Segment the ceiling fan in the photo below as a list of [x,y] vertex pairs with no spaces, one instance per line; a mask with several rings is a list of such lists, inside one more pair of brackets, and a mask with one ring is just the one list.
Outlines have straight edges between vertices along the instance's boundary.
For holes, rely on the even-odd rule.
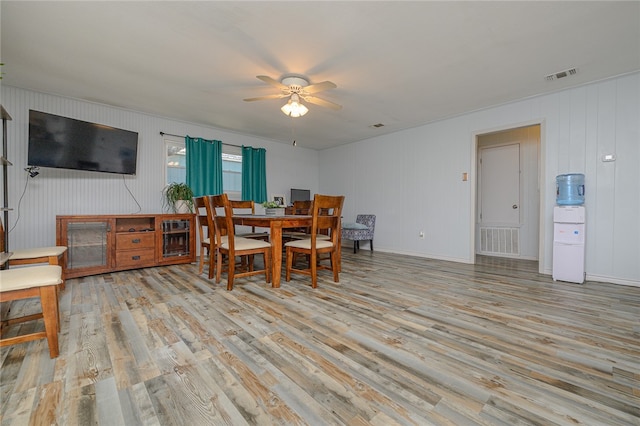
[[327,81],[310,85],[308,80],[304,77],[300,76],[284,76],[280,82],[268,76],[259,75],[257,78],[279,89],[280,93],[276,94],[243,99],[248,102],[254,101],[285,98],[289,97],[289,101],[281,109],[285,114],[294,117],[299,117],[305,114],[309,111],[300,101],[301,99],[307,102],[336,110],[342,109],[342,106],[337,104],[311,95],[325,90],[333,89],[337,87],[333,82]]

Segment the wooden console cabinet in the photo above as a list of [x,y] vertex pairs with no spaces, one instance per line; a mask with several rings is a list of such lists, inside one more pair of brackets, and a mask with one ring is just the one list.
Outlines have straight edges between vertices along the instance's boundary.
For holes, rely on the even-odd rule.
[[131,269],[185,263],[192,263],[195,259],[195,245],[196,239],[195,216],[191,214],[138,214],[134,215],[95,215],[73,216],[56,216],[56,244],[68,246],[65,279]]

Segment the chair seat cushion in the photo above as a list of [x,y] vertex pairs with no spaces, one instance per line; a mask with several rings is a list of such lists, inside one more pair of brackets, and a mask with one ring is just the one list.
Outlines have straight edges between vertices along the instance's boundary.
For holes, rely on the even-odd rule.
[[[211,244],[211,238],[207,237],[209,238],[205,238],[201,243],[206,244]],[[226,243],[228,240],[228,236],[222,236],[221,239],[223,243]]]
[[[293,247],[305,249],[311,249],[311,238],[306,238],[304,239],[296,240],[285,243],[285,247]],[[316,249],[328,248],[333,247],[332,242],[327,240],[321,239],[316,239]]]
[[40,266],[33,266],[9,269],[0,271],[0,292],[2,292],[61,284],[63,282],[61,277],[62,269],[59,265],[42,265]]
[[343,229],[356,230],[367,230],[370,228],[366,225],[362,224],[355,222],[357,223],[345,223],[342,227]]
[[59,256],[63,254],[68,248],[64,246],[53,246],[51,247],[42,247],[26,249],[16,250],[13,251],[9,259],[10,260],[28,259],[35,258],[54,256]]
[[304,237],[309,236],[309,233],[305,232],[297,231],[287,232],[283,231],[282,234],[283,236],[296,237]]
[[[323,234],[317,234],[316,239],[319,240],[330,240],[330,236]],[[304,239],[311,239],[311,235],[309,234],[305,234]]]
[[237,233],[235,234],[236,238],[262,238],[267,237],[270,235],[266,232],[254,232],[250,233]]
[[[236,251],[243,250],[248,250],[269,247],[271,247],[271,243],[261,240],[246,238],[239,237],[234,239],[234,247]],[[225,249],[229,248],[228,240],[223,240],[221,248]]]

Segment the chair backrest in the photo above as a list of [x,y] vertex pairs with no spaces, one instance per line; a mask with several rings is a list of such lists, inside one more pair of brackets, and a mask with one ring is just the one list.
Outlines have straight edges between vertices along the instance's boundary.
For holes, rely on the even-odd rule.
[[234,237],[235,239],[235,232],[232,218],[233,212],[227,194],[223,194],[208,196],[208,214],[212,219],[212,225],[215,230],[215,237],[216,245],[222,245],[222,236],[226,235],[228,238],[228,245],[230,252],[233,252],[235,248]]
[[[229,200],[232,210],[233,214],[250,214],[255,215],[255,202],[252,200]],[[251,232],[255,232],[255,227],[251,227]]]
[[313,201],[309,200],[307,201],[294,201],[293,206],[293,214],[296,215],[309,215],[311,211],[313,205]]
[[335,196],[315,194],[311,211],[313,217],[311,230],[312,246],[315,242],[315,236],[319,233],[326,233],[322,231],[329,231],[329,236],[335,247],[338,242],[338,237],[341,219],[342,208],[345,196]]
[[201,242],[203,241],[211,235],[213,237],[212,233],[209,227],[209,223],[206,206],[207,200],[205,195],[200,197],[194,197],[193,200],[194,210],[196,215],[198,226],[199,233],[199,237]]
[[369,228],[369,232],[373,234],[375,227],[376,215],[370,214],[358,214],[356,218],[356,223],[357,223],[365,225]]
[[[248,214],[255,214],[255,204],[253,200],[239,201],[241,200],[229,200],[233,213]],[[237,211],[239,210],[243,210],[243,212]]]

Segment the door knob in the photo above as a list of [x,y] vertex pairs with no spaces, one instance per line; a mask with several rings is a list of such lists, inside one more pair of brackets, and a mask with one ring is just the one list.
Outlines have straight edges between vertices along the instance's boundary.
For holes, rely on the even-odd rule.
[[517,209],[518,207],[518,205],[514,204],[513,206],[512,204],[512,209]]

